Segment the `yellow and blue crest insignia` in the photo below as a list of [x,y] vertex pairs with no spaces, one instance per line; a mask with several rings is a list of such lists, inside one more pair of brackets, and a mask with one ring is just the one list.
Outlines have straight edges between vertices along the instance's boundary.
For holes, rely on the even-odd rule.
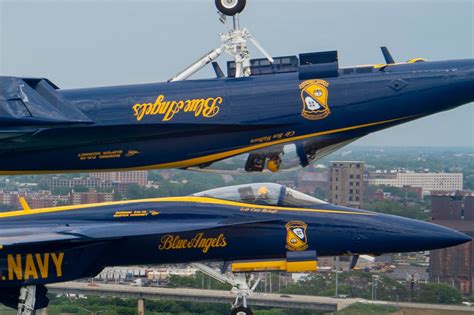
[[312,80],[307,80],[301,83],[299,87],[301,91],[301,97],[303,104],[303,109],[301,114],[305,119],[312,120],[317,120],[325,118],[330,115],[331,111],[328,105],[329,92],[328,91],[329,83],[326,81],[318,79]]
[[307,229],[307,224],[303,222],[299,221],[291,221],[285,225],[287,232],[286,243],[286,248],[291,251],[302,251],[308,248],[306,231]]

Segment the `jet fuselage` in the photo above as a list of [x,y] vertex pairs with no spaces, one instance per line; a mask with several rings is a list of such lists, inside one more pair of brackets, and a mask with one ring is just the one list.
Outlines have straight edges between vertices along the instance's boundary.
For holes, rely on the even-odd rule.
[[[474,101],[474,59],[449,61],[409,63],[338,69],[330,75],[319,69],[312,70],[252,76],[243,78],[224,78],[152,84],[69,90],[56,90],[45,80],[1,78],[3,96],[0,100],[0,174],[44,173],[96,170],[180,168],[197,167],[211,170],[213,162],[250,152],[263,152],[264,159],[279,155],[286,162],[281,152],[283,146],[295,143],[299,166],[305,166],[327,153],[324,149],[344,144],[376,131],[456,107]],[[247,165],[245,171],[262,171]]]

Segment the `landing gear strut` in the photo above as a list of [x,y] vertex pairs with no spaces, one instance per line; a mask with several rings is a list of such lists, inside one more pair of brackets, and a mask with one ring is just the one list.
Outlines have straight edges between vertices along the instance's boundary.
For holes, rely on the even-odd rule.
[[235,64],[235,78],[246,77],[251,76],[251,69],[250,54],[248,48],[247,41],[250,41],[272,64],[274,60],[271,56],[250,33],[247,28],[240,27],[239,15],[244,9],[246,4],[246,0],[215,0],[215,3],[220,13],[220,21],[226,25],[226,16],[231,16],[233,20],[233,25],[232,29],[224,33],[220,34],[221,46],[211,51],[207,54],[199,59],[180,73],[167,81],[173,82],[185,80],[208,64],[215,60],[224,53],[230,54]]
[[17,315],[34,315],[35,311],[36,297],[36,286],[28,286],[26,287],[22,287],[20,290],[20,294],[18,302],[18,310]]
[[17,315],[34,315],[36,310],[41,309],[47,307],[49,300],[46,295],[48,290],[43,286],[24,286],[26,287],[21,287],[19,296],[18,301],[18,308]]
[[209,276],[219,281],[224,283],[228,283],[232,285],[231,293],[235,294],[236,298],[232,306],[231,315],[254,315],[250,309],[247,304],[247,298],[254,292],[260,281],[263,277],[259,277],[255,280],[252,274],[234,274],[228,275],[223,272],[219,272],[211,268],[206,265],[199,263],[192,263],[193,266]]

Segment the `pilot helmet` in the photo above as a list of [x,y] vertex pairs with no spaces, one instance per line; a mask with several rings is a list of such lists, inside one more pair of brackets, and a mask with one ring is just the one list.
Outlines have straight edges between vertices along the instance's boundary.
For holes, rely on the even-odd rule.
[[269,190],[267,187],[263,186],[259,188],[257,192],[257,196],[260,198],[267,199],[269,196],[270,191]]
[[267,169],[274,173],[278,171],[280,168],[281,163],[281,159],[277,158],[272,158],[274,159],[270,159],[267,164]]

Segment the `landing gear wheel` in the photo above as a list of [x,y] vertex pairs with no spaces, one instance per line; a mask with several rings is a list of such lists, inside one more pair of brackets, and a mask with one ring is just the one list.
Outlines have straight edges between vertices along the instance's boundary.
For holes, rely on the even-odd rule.
[[215,4],[218,10],[222,13],[228,16],[233,16],[243,11],[246,5],[246,0],[215,0]]
[[231,315],[253,315],[253,312],[248,308],[241,306],[233,309],[232,308]]

